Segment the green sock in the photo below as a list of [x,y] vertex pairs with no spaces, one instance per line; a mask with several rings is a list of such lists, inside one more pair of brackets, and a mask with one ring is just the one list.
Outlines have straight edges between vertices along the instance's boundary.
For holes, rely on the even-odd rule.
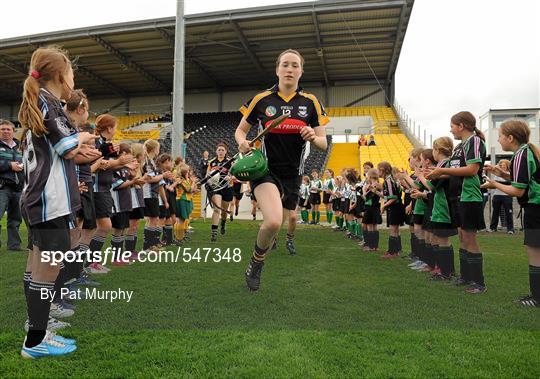
[[336,223],[339,228],[341,228],[342,224],[342,222],[340,221],[342,221],[341,217],[337,216],[336,217]]
[[303,210],[301,212],[301,218],[303,222],[306,222],[306,212],[307,211]]
[[331,224],[332,222],[333,216],[333,212],[328,212],[328,217],[327,215],[328,223]]
[[355,224],[355,232],[356,236],[358,236],[362,241],[363,237],[363,236],[361,232],[361,228],[360,224],[356,221]]
[[320,211],[316,211],[316,222],[319,223],[320,219]]
[[315,222],[316,214],[316,212],[314,211],[311,212],[312,217],[312,221]]
[[329,218],[330,220],[329,214],[328,210],[327,212],[326,210],[326,217],[328,224],[329,222]]

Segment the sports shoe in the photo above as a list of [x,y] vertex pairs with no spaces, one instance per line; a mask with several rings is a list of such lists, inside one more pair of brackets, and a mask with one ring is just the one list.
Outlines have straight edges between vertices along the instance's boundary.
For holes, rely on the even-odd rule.
[[233,215],[231,212],[230,216],[230,220],[232,223],[233,219]]
[[264,265],[264,262],[256,262],[250,259],[247,269],[245,273],[245,277],[247,286],[250,291],[258,291],[260,284],[260,280],[262,269]]
[[60,303],[64,308],[74,310],[74,312],[76,307],[75,305],[68,302],[62,299],[61,301],[60,299]]
[[220,228],[220,233],[221,235],[225,235],[226,231],[225,226],[225,224],[222,224]]
[[414,262],[408,264],[408,267],[412,267],[417,266],[423,263],[423,262],[419,260],[417,260],[413,261]]
[[472,294],[481,294],[486,292],[487,291],[487,287],[485,285],[483,286],[475,283],[470,286],[470,287],[466,289],[466,292]]
[[217,235],[213,234],[212,233],[210,242],[217,242]]
[[53,333],[47,331],[43,341],[39,344],[33,347],[29,348],[25,346],[26,338],[25,338],[21,352],[21,357],[29,359],[35,359],[44,357],[49,356],[60,356],[68,354],[76,350],[77,349],[76,345],[59,342],[59,338]]
[[256,220],[256,215],[252,215],[252,219],[255,220]]
[[65,308],[61,303],[57,303],[53,302],[50,307],[50,313],[49,313],[51,317],[60,318],[70,317],[74,315],[75,311],[72,309]]
[[56,341],[65,345],[74,345],[76,344],[76,340],[74,339],[66,338],[56,334],[55,332],[47,330],[49,331],[46,332],[50,333],[52,339]]
[[387,252],[379,258],[384,259],[394,259],[399,257],[399,255],[400,254]]
[[452,276],[446,276],[440,273],[439,273],[432,275],[430,278],[431,281],[436,281],[434,282],[441,281],[448,281],[452,280]]
[[512,235],[516,233],[512,230],[508,231],[507,230],[507,234]]
[[427,264],[422,262],[422,263],[417,266],[412,267],[412,269],[413,269],[420,272],[424,272],[423,270],[431,271],[429,270],[431,270]]
[[75,281],[71,283],[71,286],[90,286],[95,287],[100,286],[100,283],[96,281],[91,279],[88,274],[84,273],[79,276]]
[[292,240],[288,241],[286,241],[286,248],[290,255],[294,255],[296,254],[296,250],[294,244]]
[[85,272],[89,274],[107,274],[109,271],[103,268],[103,266],[98,263],[91,263],[89,266],[84,269]]
[[[47,330],[51,331],[55,331],[61,329],[66,328],[71,326],[70,323],[61,321],[54,318],[53,317],[49,317],[47,326]],[[26,320],[24,327],[24,331],[28,332],[29,328],[29,320]]]
[[533,307],[540,307],[540,302],[529,295],[527,295],[517,300],[516,302],[521,304],[521,305]]
[[464,279],[460,277],[459,277],[455,280],[454,284],[457,286],[461,286],[470,285],[471,283],[471,282]]

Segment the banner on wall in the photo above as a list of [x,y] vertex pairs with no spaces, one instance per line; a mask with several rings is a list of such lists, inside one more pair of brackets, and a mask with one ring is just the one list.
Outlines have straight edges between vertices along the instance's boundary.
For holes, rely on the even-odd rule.
[[131,131],[128,131],[117,130],[115,134],[113,139],[116,141],[123,140],[139,140],[156,139],[160,139],[160,131],[158,130]]

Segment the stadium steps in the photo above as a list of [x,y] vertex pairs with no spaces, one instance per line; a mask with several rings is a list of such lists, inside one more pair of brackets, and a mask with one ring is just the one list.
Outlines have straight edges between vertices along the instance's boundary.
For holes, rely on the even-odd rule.
[[193,194],[193,200],[192,198],[193,204],[193,212],[192,210],[191,218],[200,218],[201,216],[201,192],[196,192],[198,193]]
[[328,160],[327,167],[333,170],[336,176],[339,175],[341,168],[358,168],[358,147],[357,143],[334,143],[330,156]]

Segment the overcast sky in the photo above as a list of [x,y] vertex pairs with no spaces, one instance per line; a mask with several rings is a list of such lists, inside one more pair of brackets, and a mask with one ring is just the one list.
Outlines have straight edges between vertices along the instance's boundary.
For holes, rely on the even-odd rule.
[[[540,0],[416,0],[396,73],[396,98],[411,117],[435,136],[448,134],[450,116],[460,110],[469,110],[479,116],[491,108],[511,108],[540,107],[540,29],[537,24],[540,13]],[[96,0],[81,2],[62,0],[19,0],[2,3],[2,25],[0,29],[0,39],[44,32],[119,22],[171,16],[176,14],[176,0]],[[186,14],[286,3],[282,0],[230,0],[226,1],[204,0],[186,0],[185,5]],[[43,16],[44,9],[51,10],[51,15]]]

